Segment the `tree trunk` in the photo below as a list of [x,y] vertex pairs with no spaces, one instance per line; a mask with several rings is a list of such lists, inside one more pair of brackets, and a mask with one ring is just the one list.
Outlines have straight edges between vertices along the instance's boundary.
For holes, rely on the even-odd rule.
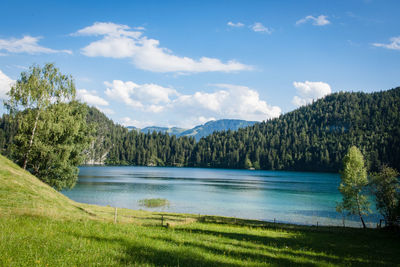
[[26,170],[28,159],[28,157],[30,153],[33,142],[34,136],[35,136],[35,132],[37,127],[38,120],[39,118],[40,110],[38,110],[35,120],[34,127],[33,126],[31,137],[29,142],[29,146],[24,158],[24,160],[23,169]]
[[363,229],[366,229],[366,226],[362,216],[361,211],[359,200],[359,198],[357,194],[356,201],[357,199],[357,204],[358,214],[362,223],[363,227]]
[[359,214],[360,219],[362,223],[364,229],[366,229],[366,227],[365,223],[361,214]]

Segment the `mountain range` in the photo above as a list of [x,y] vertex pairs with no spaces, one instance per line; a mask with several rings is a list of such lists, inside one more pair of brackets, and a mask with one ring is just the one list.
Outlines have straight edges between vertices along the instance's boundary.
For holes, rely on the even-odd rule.
[[[335,93],[273,119],[258,123],[234,120],[212,121],[174,135],[158,132],[144,133],[140,131],[134,131],[115,123],[104,114],[94,107],[88,107],[87,123],[94,126],[92,146],[87,150],[87,164],[154,166],[175,166],[229,168],[249,168],[271,170],[316,171],[327,171],[338,172],[341,168],[343,158],[350,146],[357,146],[364,155],[367,168],[373,171],[379,170],[380,166],[387,165],[400,170],[400,87],[389,90],[371,93],[351,92],[341,92]],[[18,129],[18,123],[10,120],[5,113],[0,120],[0,153],[11,156],[13,139]],[[245,128],[244,123],[253,123]],[[233,127],[241,127],[236,131]]]
[[197,141],[204,137],[209,135],[215,132],[231,130],[234,131],[239,130],[237,129],[254,125],[257,121],[250,121],[234,119],[222,119],[218,120],[210,121],[202,125],[196,126],[190,129],[186,129],[177,127],[162,127],[154,126],[146,127],[141,129],[134,126],[127,126],[128,130],[134,130],[139,131],[143,133],[150,133],[154,132],[167,133],[170,135],[174,135],[178,137],[182,137],[185,136],[190,137],[194,137]]

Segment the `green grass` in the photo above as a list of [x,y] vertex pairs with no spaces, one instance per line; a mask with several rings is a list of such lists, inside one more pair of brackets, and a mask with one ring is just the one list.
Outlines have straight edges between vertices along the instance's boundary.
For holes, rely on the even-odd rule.
[[167,199],[157,198],[154,198],[150,199],[145,199],[139,200],[139,204],[142,206],[150,208],[161,207],[167,206],[169,205],[169,201]]
[[[114,223],[114,208],[83,204],[72,201],[41,182],[0,155],[0,266],[175,266],[288,266],[292,265],[309,266],[350,266],[392,266],[400,264],[400,236],[382,230],[300,226],[268,223],[258,221],[212,216],[202,216],[118,209],[117,223]],[[170,227],[161,227],[161,215]]]

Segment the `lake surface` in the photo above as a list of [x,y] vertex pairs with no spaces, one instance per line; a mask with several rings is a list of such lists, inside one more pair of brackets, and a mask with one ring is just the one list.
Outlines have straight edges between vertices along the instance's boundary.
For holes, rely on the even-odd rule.
[[[76,201],[85,203],[124,208],[185,213],[215,215],[271,221],[286,222],[311,225],[342,225],[342,216],[335,211],[336,202],[341,201],[341,195],[337,188],[340,182],[339,174],[274,171],[231,170],[223,169],[185,168],[162,167],[101,166],[97,167],[81,167],[77,185],[71,190],[62,193]],[[139,205],[139,200],[147,198],[163,198],[168,199],[170,203],[169,207],[155,208],[146,208]],[[351,218],[347,217],[345,223],[349,226],[359,227],[360,223],[357,218]],[[365,219],[371,225],[375,225],[379,218],[374,209],[374,214]]]

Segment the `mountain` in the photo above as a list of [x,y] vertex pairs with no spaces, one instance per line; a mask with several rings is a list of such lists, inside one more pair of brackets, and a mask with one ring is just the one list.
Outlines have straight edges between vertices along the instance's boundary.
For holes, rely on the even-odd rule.
[[137,130],[135,131],[140,131],[140,128],[138,128],[134,126],[127,126],[126,129],[127,127],[128,131]]
[[177,127],[173,127],[169,128],[167,127],[149,126],[151,127],[146,127],[140,130],[143,133],[151,133],[154,131],[156,132],[167,133],[170,135],[174,135],[178,136],[183,132],[187,130],[187,129]]
[[241,128],[253,125],[258,122],[254,121],[250,121],[231,119],[222,119],[220,120],[210,121],[202,125],[198,125],[191,129],[187,129],[176,127],[170,127],[172,128],[164,127],[152,126],[141,129],[137,128],[134,126],[128,126],[127,128],[130,130],[134,129],[139,131],[143,133],[152,133],[153,131],[163,133],[167,133],[170,135],[174,135],[178,137],[182,137],[185,136],[190,137],[194,137],[197,141],[206,136],[218,131],[237,130]]
[[120,125],[116,124],[103,113],[94,107],[88,107],[87,123],[93,125],[95,129],[95,133],[93,135],[93,140],[89,149],[86,151],[87,157],[85,164],[92,165],[102,165],[104,164],[113,145],[119,141],[118,139],[127,134],[128,130],[124,127]]
[[356,145],[363,153],[367,166],[371,170],[377,170],[383,163],[400,170],[400,87],[390,90],[372,93],[352,92],[340,92],[329,95],[324,98],[273,119],[246,127],[233,130],[215,132],[195,142],[193,138],[171,136],[160,133],[145,134],[132,131],[126,136],[122,136],[110,151],[107,163],[112,164],[145,165],[176,166],[211,167],[218,168],[250,168],[271,170],[317,171],[324,171],[337,172],[341,169],[343,158],[350,146]]
[[285,114],[277,118],[232,132],[233,131],[215,133],[200,140],[194,149],[193,166],[205,167],[242,168],[253,167],[257,169],[269,169],[307,171],[331,171],[336,172],[341,169],[343,157],[351,145],[357,146],[363,153],[367,166],[371,170],[377,170],[383,163],[400,170],[400,87],[397,88],[385,91],[371,93],[353,92],[340,92],[329,95],[324,98]]
[[[96,164],[176,166],[208,167],[221,168],[245,168],[305,171],[329,171],[336,172],[340,170],[343,158],[349,147],[355,145],[362,151],[368,168],[376,171],[383,163],[400,170],[400,87],[390,90],[372,93],[350,92],[335,93],[274,119],[235,130],[218,131],[217,125],[231,126],[230,120],[215,121],[194,128],[180,137],[159,132],[146,133],[131,131],[113,122],[95,108],[90,108],[87,121],[97,126],[92,146],[87,153],[89,157],[87,163]],[[16,129],[5,115],[0,120],[0,150],[2,154],[12,155],[10,144]],[[196,142],[194,137],[201,132],[208,135]]]
[[201,139],[201,138],[209,135],[215,132],[224,131],[230,130],[235,131],[241,128],[254,125],[257,121],[250,121],[230,119],[222,119],[220,120],[210,121],[202,125],[197,126],[189,130],[183,132],[178,136],[183,136],[194,137],[197,141]]

